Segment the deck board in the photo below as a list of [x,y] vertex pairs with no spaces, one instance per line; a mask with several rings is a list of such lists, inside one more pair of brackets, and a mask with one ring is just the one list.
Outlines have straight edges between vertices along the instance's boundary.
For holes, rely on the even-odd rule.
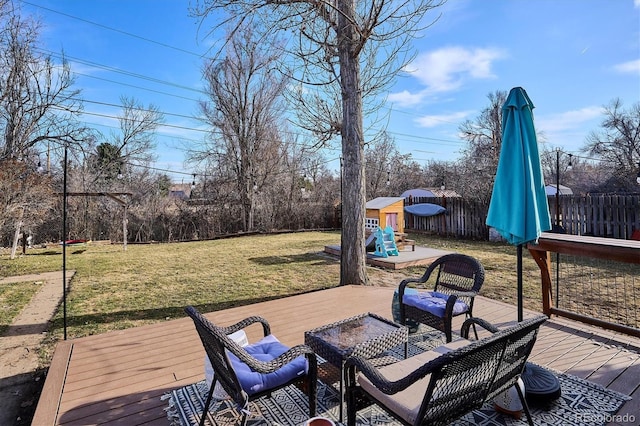
[[[182,318],[140,327],[61,342],[57,348],[34,419],[34,424],[53,425],[121,424],[126,425],[166,425],[166,402],[159,399],[163,394],[203,378],[204,351],[190,319]],[[574,374],[628,395],[639,397],[640,358],[634,348],[640,348],[640,343],[637,339],[554,318],[543,325],[531,357],[532,361],[559,371]],[[251,315],[263,315],[270,323],[272,332],[284,343],[290,346],[303,343],[304,331],[365,312],[373,312],[391,319],[391,302],[394,288],[355,286],[344,286],[205,314],[214,323],[229,325]],[[473,313],[500,327],[515,323],[516,306],[478,297]],[[637,398],[623,405],[619,414],[631,413],[640,419],[640,409]],[[249,341],[257,340],[261,336],[262,328],[256,325],[248,329]],[[454,329],[459,329],[462,319],[455,319]],[[526,317],[534,312],[525,311]]]

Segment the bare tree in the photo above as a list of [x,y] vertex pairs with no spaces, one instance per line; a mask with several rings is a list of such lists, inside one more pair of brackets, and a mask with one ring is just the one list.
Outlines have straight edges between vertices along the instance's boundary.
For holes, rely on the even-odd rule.
[[85,189],[96,189],[103,190],[107,189],[119,179],[136,181],[141,177],[140,172],[135,169],[136,165],[148,165],[153,159],[153,151],[155,147],[155,132],[164,120],[164,114],[153,104],[146,106],[133,98],[121,96],[122,110],[118,117],[119,131],[112,131],[107,137],[100,134],[87,138],[83,152],[87,168],[84,172]]
[[574,165],[572,169],[565,174],[565,180],[560,183],[566,185],[571,188],[574,194],[584,195],[591,193],[605,193],[612,192],[607,183],[616,178],[612,174],[612,170],[606,162],[580,161],[580,158],[574,159]]
[[501,145],[502,137],[502,108],[507,97],[507,92],[503,91],[495,91],[487,95],[490,104],[484,108],[475,120],[467,120],[461,124],[459,129],[463,139],[467,140],[468,146],[465,155],[468,159],[474,159],[485,164],[493,164],[497,167]]
[[[285,70],[290,75],[298,79],[304,87],[330,86],[329,96],[315,99],[307,104],[310,108],[319,107],[320,113],[314,115],[319,119],[326,117],[329,121],[325,127],[312,128],[320,135],[320,140],[328,140],[339,132],[342,140],[342,199],[343,203],[340,284],[367,284],[364,229],[366,194],[363,113],[363,99],[374,100],[373,94],[378,93],[389,84],[410,58],[408,45],[410,41],[424,26],[421,21],[429,11],[442,4],[442,1],[422,0],[411,2],[395,2],[391,0],[354,1],[348,0],[200,0],[194,12],[197,16],[204,17],[228,13],[219,25],[214,25],[211,35],[222,25],[230,24],[234,29],[247,24],[266,33],[279,30],[292,35],[287,52],[293,60],[294,68]],[[338,108],[327,107],[329,112],[341,110],[340,114],[323,114],[326,105],[336,100],[340,102]],[[300,89],[300,101],[305,102],[304,89]]]
[[69,66],[64,60],[60,65],[54,64],[51,58],[40,53],[37,49],[40,27],[37,21],[22,18],[16,9],[2,19],[0,35],[0,127],[3,132],[0,149],[0,158],[16,158],[24,155],[32,148],[47,141],[55,141],[71,143],[80,143],[85,138],[87,129],[79,125],[75,118],[82,110],[82,105],[78,97],[80,91],[72,89],[73,80]]
[[[73,79],[68,64],[63,60],[61,64],[55,64],[50,57],[41,53],[37,48],[40,32],[40,24],[36,20],[22,17],[19,9],[14,7],[13,3],[0,2],[0,133],[0,160],[5,164],[26,164],[28,169],[32,169],[29,158],[37,158],[42,151],[48,150],[48,144],[52,141],[60,145],[82,144],[87,134],[87,129],[79,124],[76,118],[82,110],[82,105],[78,97],[80,91],[72,89]],[[51,190],[43,191],[40,185],[23,185],[27,180],[24,173],[12,174],[20,179],[14,183],[9,182],[9,187],[19,189],[19,196],[12,198],[17,204],[12,207],[21,214],[15,218],[16,228],[13,246],[15,248],[22,224],[26,223],[25,218],[42,216],[36,209],[46,209],[49,203],[40,197]],[[43,184],[51,180],[41,180]]]
[[612,191],[638,191],[638,186],[636,182],[636,178],[640,161],[640,102],[633,104],[629,109],[624,109],[621,99],[614,99],[604,110],[604,117],[599,131],[593,131],[588,137],[584,149],[592,155],[596,155],[606,162],[613,173],[613,178],[610,182],[608,189]]
[[[0,161],[0,235],[12,235],[12,246],[10,256],[11,260],[15,258],[19,240],[22,234],[23,248],[26,243],[27,233],[31,234],[44,219],[54,201],[50,176],[38,171],[34,162],[30,161],[8,159]],[[23,232],[23,228],[29,232]],[[3,238],[6,242],[9,238]]]
[[461,195],[477,200],[488,203],[491,195],[493,181],[497,168],[502,142],[502,109],[507,97],[507,92],[498,90],[487,95],[489,103],[481,112],[475,120],[467,120],[460,125],[461,137],[467,141],[468,145],[459,162],[459,168],[462,173],[458,183]]
[[120,132],[112,132],[109,138],[113,151],[112,156],[116,161],[131,164],[147,164],[153,160],[153,155],[155,132],[158,127],[164,120],[164,116],[157,107],[152,104],[145,107],[142,103],[132,98],[121,96],[122,107],[122,111],[118,119],[120,128]]
[[284,113],[282,96],[287,80],[274,70],[279,58],[273,37],[258,37],[252,29],[246,27],[229,34],[224,58],[220,60],[211,59],[205,66],[204,75],[208,100],[200,103],[201,111],[206,121],[213,129],[208,144],[198,151],[191,151],[191,158],[200,161],[206,161],[215,166],[216,173],[236,183],[236,189],[242,209],[244,231],[253,230],[256,196],[273,173],[277,173],[283,153],[279,127]]
[[[397,178],[398,170],[406,157],[403,158],[398,151],[394,141],[387,133],[383,133],[381,137],[376,141],[368,144],[365,154],[366,163],[365,168],[366,172],[367,198],[370,199],[382,196],[392,196]],[[392,181],[394,184],[392,188]]]
[[557,180],[562,185],[569,187],[575,195],[583,195],[588,193],[601,192],[607,192],[602,188],[613,176],[613,171],[606,162],[594,161],[580,155],[562,151],[561,147],[546,147],[540,151],[541,163],[546,184],[555,185]]

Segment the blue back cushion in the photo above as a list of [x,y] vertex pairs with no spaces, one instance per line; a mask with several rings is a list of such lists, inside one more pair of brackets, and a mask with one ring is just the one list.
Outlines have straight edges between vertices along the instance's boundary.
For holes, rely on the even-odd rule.
[[[439,317],[444,317],[447,300],[449,296],[445,294],[433,291],[423,291],[409,294],[405,293],[403,297],[403,303],[421,309]],[[454,305],[453,312],[453,316],[465,313],[468,309],[468,305],[461,300],[457,300]]]
[[[298,376],[306,374],[308,370],[307,360],[304,356],[300,356],[278,370],[272,373],[264,374],[251,370],[248,365],[242,362],[232,353],[228,353],[235,372],[243,389],[250,395],[269,389],[275,388],[285,383]],[[258,342],[245,346],[244,349],[255,358],[261,361],[267,362],[273,360],[288,350],[289,348],[278,341],[276,337],[272,335],[268,335]]]

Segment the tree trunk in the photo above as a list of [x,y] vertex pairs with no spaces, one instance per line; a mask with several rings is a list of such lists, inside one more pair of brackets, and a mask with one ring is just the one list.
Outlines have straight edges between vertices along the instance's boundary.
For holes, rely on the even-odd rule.
[[[16,258],[17,247],[23,223],[24,211],[24,209],[21,209],[21,212],[19,217],[16,223],[15,231],[13,241],[10,255],[10,259],[12,260]],[[23,238],[24,240],[24,235]]]
[[367,284],[365,238],[364,232],[366,195],[365,188],[364,146],[362,116],[362,98],[360,90],[360,70],[357,49],[358,37],[354,27],[355,5],[354,0],[339,0],[337,8],[343,12],[339,16],[337,33],[342,94],[343,123],[342,128],[343,184],[342,202],[343,208],[342,224],[340,285],[357,284]]
[[253,214],[254,216],[253,197],[253,193],[252,195],[253,187],[251,181],[245,179],[245,182],[243,186],[244,190],[243,190],[241,203],[242,207],[243,215],[243,231],[248,232],[253,231],[254,225],[254,221]]

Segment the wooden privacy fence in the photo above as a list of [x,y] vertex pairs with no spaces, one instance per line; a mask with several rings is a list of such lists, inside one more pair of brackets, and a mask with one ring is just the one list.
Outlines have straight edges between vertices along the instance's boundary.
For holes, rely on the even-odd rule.
[[[559,218],[560,224],[568,234],[625,239],[630,239],[636,230],[640,233],[640,195],[591,195],[587,196],[563,195],[557,198],[553,196],[548,197],[550,212],[553,224]],[[424,203],[438,204],[446,208],[446,213],[429,217],[420,217],[406,213],[405,218],[405,228],[411,231],[432,232],[437,234],[479,239],[489,239],[489,228],[485,225],[488,206],[477,202],[471,202],[459,197],[454,198],[436,197],[412,197],[405,199],[405,205]]]
[[405,214],[405,229],[413,231],[432,232],[441,235],[453,235],[459,237],[488,240],[489,233],[489,229],[485,223],[488,209],[488,205],[484,205],[476,202],[469,202],[460,197],[451,198],[441,197],[411,197],[404,200],[406,205],[425,203],[437,204],[445,207],[446,212],[438,215],[427,217],[416,216],[408,213]]
[[[562,195],[558,198],[560,224],[568,234],[625,239],[630,239],[635,230],[640,230],[640,195],[600,195],[590,196]],[[556,206],[556,197],[552,196],[548,199],[553,222],[558,218]]]

